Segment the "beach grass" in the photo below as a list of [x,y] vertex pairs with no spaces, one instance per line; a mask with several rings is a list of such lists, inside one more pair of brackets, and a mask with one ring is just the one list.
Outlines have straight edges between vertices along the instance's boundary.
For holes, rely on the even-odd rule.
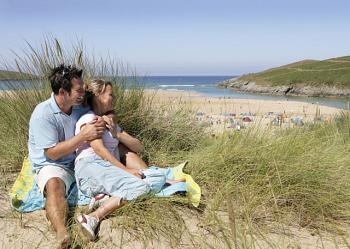
[[[70,231],[73,236],[75,246],[86,248],[97,248],[105,244],[122,247],[135,242],[146,248],[165,246],[176,248],[279,248],[279,244],[269,236],[276,234],[281,237],[288,236],[290,227],[305,228],[319,235],[324,232],[343,238],[343,245],[348,241],[345,224],[349,222],[350,188],[350,159],[349,155],[350,127],[350,116],[346,112],[329,122],[308,125],[292,129],[262,129],[254,127],[240,131],[227,131],[215,137],[210,136],[195,119],[194,112],[184,104],[174,103],[161,106],[153,104],[154,96],[146,96],[136,77],[131,87],[127,85],[126,78],[119,66],[112,60],[97,60],[84,53],[83,45],[73,46],[73,50],[64,48],[57,40],[47,40],[41,48],[35,48],[29,45],[26,56],[17,60],[16,66],[18,70],[37,77],[38,88],[8,92],[0,95],[0,113],[2,117],[0,124],[0,154],[0,167],[2,173],[18,172],[23,159],[27,154],[28,122],[35,105],[50,96],[48,83],[44,76],[50,68],[60,63],[74,64],[86,70],[86,80],[98,77],[106,78],[114,82],[115,86],[117,119],[127,132],[141,139],[145,146],[143,157],[148,163],[162,166],[175,165],[184,161],[190,161],[184,170],[191,175],[201,186],[203,194],[200,207],[196,208],[191,205],[187,197],[156,198],[149,196],[142,197],[115,211],[107,220],[103,221],[100,230],[101,241],[89,243],[83,239],[74,223],[74,215],[85,208],[72,209]],[[1,181],[1,188],[8,190],[10,183]],[[64,57],[68,50],[72,56]]]
[[66,50],[56,39],[46,40],[41,47],[35,48],[29,44],[24,55],[18,57],[14,63],[8,63],[4,65],[7,69],[30,75],[36,75],[30,88],[26,87],[26,82],[3,81],[2,85],[6,85],[9,90],[19,87],[20,91],[3,91],[0,96],[0,116],[5,117],[0,124],[0,135],[5,138],[0,143],[0,161],[2,170],[19,170],[24,157],[28,154],[27,147],[28,127],[30,116],[36,105],[50,97],[50,86],[46,76],[52,68],[62,63],[76,65],[84,70],[84,80],[88,81],[95,78],[104,78],[114,83],[114,91],[116,98],[115,108],[118,122],[126,131],[142,140],[146,149],[143,159],[153,158],[153,153],[164,154],[176,151],[189,150],[201,139],[202,128],[192,125],[195,119],[188,108],[180,108],[155,107],[152,103],[152,96],[145,96],[142,84],[137,77],[129,77],[136,74],[124,65],[109,58],[104,60],[84,53],[84,46],[80,43],[69,45]]
[[[126,207],[126,211],[114,213],[119,217],[129,214],[133,217],[124,223],[120,221],[119,226],[129,231],[138,226],[129,220],[138,221],[137,217],[142,217],[141,223],[148,233],[150,228],[153,232],[147,235],[140,231],[142,238],[155,239],[159,236],[169,238],[164,231],[171,231],[171,235],[191,233],[191,226],[185,222],[188,216],[177,217],[172,222],[177,229],[167,228],[166,224],[159,226],[161,222],[168,220],[175,216],[173,212],[177,213],[187,209],[197,220],[197,232],[190,236],[194,245],[206,248],[241,248],[254,248],[260,243],[266,247],[279,248],[276,244],[265,236],[269,233],[279,233],[283,237],[283,231],[290,226],[305,228],[316,233],[327,232],[334,234],[346,234],[346,224],[350,215],[348,207],[350,199],[349,172],[350,159],[348,155],[349,133],[349,115],[344,113],[336,121],[324,124],[311,125],[306,127],[275,132],[252,128],[244,132],[232,134],[227,133],[215,139],[209,139],[186,155],[189,163],[185,170],[197,180],[203,190],[202,205],[199,209],[193,209],[187,204],[179,203],[171,199],[164,201],[152,199]],[[198,227],[210,230],[207,235]],[[149,210],[162,210],[153,213]],[[203,237],[208,236],[209,240],[203,240]]]
[[[240,207],[244,207],[244,213],[254,220],[258,220],[262,218],[281,219],[286,214],[295,216],[295,220],[302,226],[320,226],[325,225],[327,220],[349,219],[349,212],[348,208],[350,195],[349,186],[349,171],[350,159],[348,155],[349,145],[349,117],[345,115],[337,121],[327,124],[309,126],[301,129],[295,129],[285,130],[273,133],[254,129],[234,135],[224,135],[210,145],[205,147],[202,151],[194,154],[189,169],[194,177],[200,181],[201,185],[213,190],[206,193],[211,201],[218,204],[223,203],[227,195],[233,196]],[[221,194],[217,196],[218,188]]]

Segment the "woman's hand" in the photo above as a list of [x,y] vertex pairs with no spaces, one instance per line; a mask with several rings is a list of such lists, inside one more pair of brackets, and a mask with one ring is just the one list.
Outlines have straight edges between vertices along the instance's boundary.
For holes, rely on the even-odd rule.
[[105,122],[106,123],[106,127],[111,131],[115,129],[116,125],[114,122],[113,118],[105,115],[103,115],[102,118]]
[[129,168],[127,168],[124,170],[131,174],[141,179],[145,178],[144,177],[144,175],[141,170]]

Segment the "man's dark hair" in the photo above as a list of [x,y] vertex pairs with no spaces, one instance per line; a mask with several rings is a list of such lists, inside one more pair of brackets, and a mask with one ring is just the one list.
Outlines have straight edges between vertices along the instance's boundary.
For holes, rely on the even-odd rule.
[[52,69],[50,74],[48,78],[51,84],[52,91],[53,91],[55,95],[58,95],[60,87],[70,93],[71,91],[72,85],[71,80],[74,78],[81,78],[82,74],[82,70],[77,68],[73,66],[66,66],[62,63],[61,65]]

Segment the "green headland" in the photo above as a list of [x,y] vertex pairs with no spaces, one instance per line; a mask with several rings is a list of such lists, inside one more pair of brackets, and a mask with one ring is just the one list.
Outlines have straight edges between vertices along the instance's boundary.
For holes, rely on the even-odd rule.
[[0,70],[0,81],[15,80],[29,80],[34,79],[33,75],[24,73],[16,72],[14,71]]
[[253,92],[267,94],[290,95],[323,96],[336,96],[343,97],[350,96],[350,56],[344,56],[320,61],[312,60],[305,60],[266,70],[261,72],[248,74],[235,79],[228,80],[219,84],[222,87],[232,88],[239,91]]

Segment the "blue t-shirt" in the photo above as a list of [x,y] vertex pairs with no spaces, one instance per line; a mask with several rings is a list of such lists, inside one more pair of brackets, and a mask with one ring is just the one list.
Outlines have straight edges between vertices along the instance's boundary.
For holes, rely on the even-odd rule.
[[54,165],[74,170],[75,151],[68,155],[64,156],[57,160],[53,160],[47,157],[44,152],[44,149],[53,147],[60,142],[70,139],[74,136],[75,129],[75,125],[80,116],[87,112],[90,108],[86,107],[80,107],[82,106],[73,107],[72,112],[70,115],[65,114],[58,106],[56,102],[53,94],[52,93],[51,98],[37,105],[31,116],[29,124],[29,139],[28,141],[29,157],[34,173],[46,165]]

